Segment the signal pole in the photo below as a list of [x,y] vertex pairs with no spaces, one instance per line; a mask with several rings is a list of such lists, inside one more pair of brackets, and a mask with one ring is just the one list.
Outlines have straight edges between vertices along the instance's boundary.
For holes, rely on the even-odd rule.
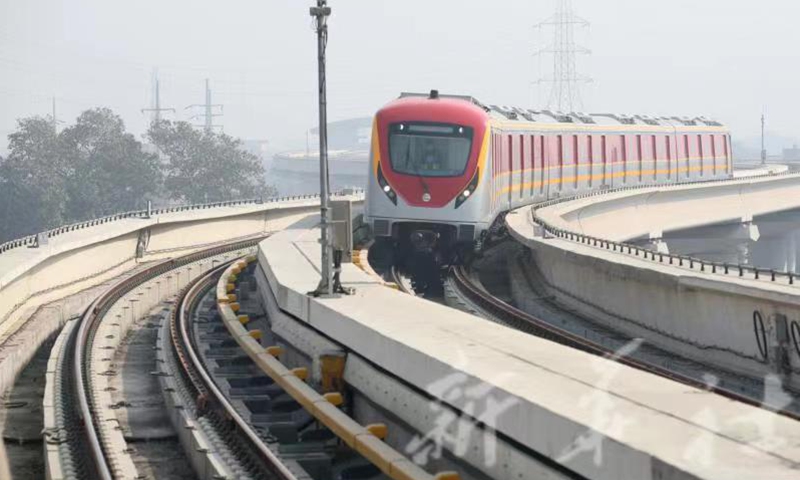
[[161,120],[161,112],[175,112],[174,108],[162,108],[160,100],[160,85],[158,77],[158,72],[154,68],[153,75],[153,103],[151,108],[145,108],[141,110],[142,113],[151,112],[153,116],[152,117],[151,123],[159,123]]
[[[216,128],[222,128],[222,125],[213,125],[213,117],[218,117],[223,115],[223,104],[212,104],[212,95],[210,87],[209,79],[205,79],[205,104],[194,104],[187,107],[185,109],[203,108],[203,113],[194,115],[189,119],[201,118],[200,117],[204,118],[203,126],[205,130],[209,132]],[[219,108],[219,113],[214,113],[215,108]]]
[[317,0],[316,7],[310,7],[310,15],[315,18],[315,28],[317,35],[318,66],[319,109],[320,206],[321,220],[321,279],[317,289],[313,294],[316,296],[333,294],[333,254],[331,240],[331,225],[329,219],[329,185],[327,139],[327,109],[326,86],[326,49],[328,36],[327,19],[331,13],[331,9],[327,4],[327,0]]

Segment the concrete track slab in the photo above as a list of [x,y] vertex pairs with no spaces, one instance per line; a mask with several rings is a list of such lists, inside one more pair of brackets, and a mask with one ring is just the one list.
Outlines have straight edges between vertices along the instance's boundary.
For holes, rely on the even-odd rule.
[[[314,215],[260,243],[259,260],[281,308],[399,379],[464,412],[486,412],[500,401],[510,406],[494,420],[501,435],[588,478],[616,479],[629,478],[788,479],[800,476],[800,424],[758,408],[740,404],[714,394],[689,387],[506,328],[479,318],[386,288],[353,265],[344,265],[342,275],[345,285],[356,288],[356,295],[315,300],[305,294],[318,283],[318,217]],[[464,385],[484,387],[484,396],[449,395],[436,389],[443,379]]]

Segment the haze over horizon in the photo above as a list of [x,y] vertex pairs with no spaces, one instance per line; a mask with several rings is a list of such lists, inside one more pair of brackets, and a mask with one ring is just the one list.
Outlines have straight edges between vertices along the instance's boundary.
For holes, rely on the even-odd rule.
[[[227,133],[246,139],[268,139],[277,147],[303,140],[305,130],[317,124],[316,41],[308,11],[312,1],[239,1],[225,5],[207,0],[127,3],[90,0],[70,2],[1,0],[0,11],[0,153],[6,149],[5,137],[15,128],[16,118],[50,114],[52,97],[56,98],[59,119],[70,123],[82,110],[106,105],[122,116],[131,132],[142,134],[150,120],[140,109],[150,107],[152,68],[159,68],[162,106],[177,109],[165,118],[184,120],[193,112],[185,107],[204,102],[204,78],[210,78],[215,102],[226,105],[221,120]],[[800,110],[800,97],[793,95],[799,68],[795,48],[800,37],[796,24],[800,14],[800,2],[724,0],[658,2],[626,0],[598,2],[573,0],[575,12],[593,24],[588,30],[578,29],[576,39],[593,53],[580,59],[579,70],[595,80],[584,88],[584,110],[667,115],[707,115],[729,124],[737,141],[749,141],[759,135],[761,111],[767,113],[769,135],[786,143],[800,136],[795,113]],[[547,98],[546,86],[537,87],[532,82],[549,71],[547,61],[538,59],[531,53],[551,42],[548,36],[532,27],[554,13],[553,0],[496,2],[489,7],[475,0],[426,2],[419,0],[392,3],[361,0],[333,0],[328,54],[329,118],[333,120],[369,115],[402,91],[439,91],[472,95],[488,103],[542,107]],[[771,155],[786,146],[772,144]]]

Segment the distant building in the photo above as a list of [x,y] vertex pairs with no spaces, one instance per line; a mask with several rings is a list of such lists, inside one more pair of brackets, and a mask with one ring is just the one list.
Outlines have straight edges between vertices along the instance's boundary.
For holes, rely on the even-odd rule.
[[[328,145],[329,175],[330,186],[334,190],[353,187],[363,188],[366,184],[372,128],[372,117],[363,117],[332,122],[328,123]],[[319,135],[317,127],[306,131],[306,148],[302,150],[280,152],[273,154],[268,177],[270,182],[274,183],[282,195],[316,193],[319,189]]]
[[[370,145],[372,121],[372,117],[362,117],[358,118],[329,122],[328,127],[328,147],[333,150],[368,150]],[[318,128],[312,128],[309,133],[318,139]]]
[[794,144],[792,148],[783,148],[783,160],[793,162],[800,162],[800,149],[797,144]]

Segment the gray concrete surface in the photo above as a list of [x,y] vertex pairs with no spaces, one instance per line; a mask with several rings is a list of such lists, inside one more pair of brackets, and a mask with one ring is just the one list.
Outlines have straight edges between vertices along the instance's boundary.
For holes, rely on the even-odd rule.
[[[497,325],[491,322],[387,288],[353,265],[343,265],[344,284],[356,288],[355,296],[315,299],[306,295],[318,282],[317,217],[313,215],[260,243],[259,262],[281,308],[400,381],[421,391],[450,408],[477,418],[494,403],[508,401],[510,407],[492,420],[502,436],[548,460],[591,479],[753,478],[788,479],[800,475],[800,424],[758,408],[743,405],[705,391],[694,389]],[[475,397],[435,388],[450,380],[485,392]],[[505,470],[495,478],[527,478],[530,471],[520,464],[504,464]],[[434,414],[429,417],[433,429],[439,418]],[[445,442],[444,447],[452,449],[459,446]]]
[[[800,389],[800,350],[791,335],[791,329],[800,327],[800,285],[791,285],[785,280],[773,283],[765,273],[757,281],[752,274],[740,277],[735,271],[726,275],[709,267],[669,264],[669,259],[651,259],[561,238],[551,238],[534,227],[528,207],[508,214],[506,220],[511,236],[532,251],[532,265],[543,278],[548,292],[561,303],[604,326],[617,330],[631,337],[641,337],[667,351],[753,378],[777,377],[782,384],[795,390]],[[686,186],[668,189],[623,192],[573,201],[538,210],[538,216],[561,226],[602,238],[606,235],[617,240],[633,238],[660,222],[662,228],[700,222],[718,223],[736,216],[747,216],[788,208],[800,201],[800,176],[750,179],[739,183]]]

